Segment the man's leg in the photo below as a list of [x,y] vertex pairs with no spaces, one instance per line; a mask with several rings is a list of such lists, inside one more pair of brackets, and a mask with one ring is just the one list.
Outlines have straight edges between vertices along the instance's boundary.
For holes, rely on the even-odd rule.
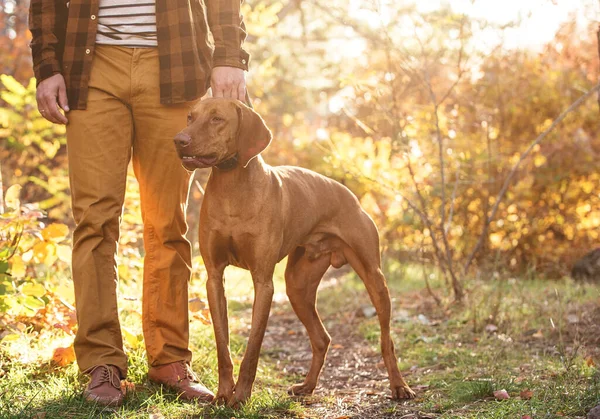
[[75,289],[78,329],[74,345],[76,356],[80,369],[87,372],[100,365],[114,365],[123,378],[127,372],[127,359],[123,349],[117,306],[117,274],[115,258],[126,183],[127,166],[131,156],[132,138],[132,114],[126,103],[130,92],[128,64],[131,56],[125,49],[98,46],[95,53],[89,86],[89,96],[86,110],[75,110],[68,113],[67,140],[73,215],[76,223],[73,240],[72,272]]
[[144,228],[144,245],[146,253],[144,261],[143,323],[145,341],[150,367],[149,378],[154,381],[175,386],[182,392],[182,397],[212,400],[212,394],[199,384],[193,384],[196,380],[189,367],[191,353],[189,349],[188,284],[191,274],[191,246],[185,235],[187,231],[185,216],[191,175],[182,167],[173,142],[175,135],[185,127],[190,104],[181,104],[169,106],[161,105],[159,99],[159,67],[157,51],[152,49],[135,49],[134,56],[132,109],[135,129],[133,159],[134,169],[139,182]]

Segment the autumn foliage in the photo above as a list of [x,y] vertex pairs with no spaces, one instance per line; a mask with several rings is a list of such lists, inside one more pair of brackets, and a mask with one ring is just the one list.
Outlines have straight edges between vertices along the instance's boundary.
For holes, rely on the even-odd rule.
[[[529,272],[555,277],[566,275],[574,262],[598,243],[600,224],[598,109],[592,100],[575,110],[522,163],[487,230],[484,224],[509,173],[525,149],[566,108],[595,84],[598,73],[593,31],[575,23],[565,24],[541,51],[507,49],[501,43],[488,50],[477,41],[485,29],[501,33],[510,26],[494,28],[489,22],[455,13],[450,7],[422,13],[416,7],[391,1],[378,27],[354,14],[346,15],[347,2],[276,2],[257,0],[243,4],[248,30],[247,46],[254,58],[247,82],[257,111],[264,116],[276,139],[264,157],[270,164],[292,164],[307,167],[341,181],[353,191],[380,227],[385,260],[435,262],[456,286],[476,273]],[[0,222],[0,310],[11,316],[47,317],[50,324],[69,325],[73,302],[68,298],[70,219],[64,129],[46,122],[37,112],[35,104],[35,81],[31,78],[24,3],[17,0],[10,16],[4,10],[3,40],[0,123],[0,153],[4,210]],[[141,268],[142,251],[138,199],[128,197],[123,224],[121,278],[133,280]],[[191,196],[191,219],[195,219],[202,195],[194,186]],[[470,269],[462,270],[482,233],[485,237]],[[375,6],[365,6],[364,15],[376,13]],[[205,317],[204,308],[198,308],[196,316]]]

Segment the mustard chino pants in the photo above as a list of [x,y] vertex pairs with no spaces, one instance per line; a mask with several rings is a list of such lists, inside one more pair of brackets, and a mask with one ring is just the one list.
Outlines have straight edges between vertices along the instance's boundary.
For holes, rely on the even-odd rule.
[[125,378],[127,370],[127,359],[124,352],[117,307],[117,268],[115,259],[126,186],[127,169],[131,158],[140,189],[142,217],[144,224],[143,329],[149,364],[155,366],[182,360],[191,361],[191,353],[188,348],[188,283],[191,273],[191,246],[184,236],[187,230],[185,213],[191,176],[182,168],[173,143],[174,135],[186,126],[186,116],[192,103],[164,106],[159,102],[159,64],[157,48],[130,48],[97,45],[94,54],[86,110],[74,110],[68,113],[67,144],[73,215],[76,223],[73,239],[72,274],[74,283],[78,326],[74,347],[80,370],[86,371],[99,364],[112,364],[119,368]]

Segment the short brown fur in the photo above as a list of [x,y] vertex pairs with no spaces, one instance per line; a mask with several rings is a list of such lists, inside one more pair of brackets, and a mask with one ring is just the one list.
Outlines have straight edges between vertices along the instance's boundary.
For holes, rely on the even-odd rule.
[[[317,383],[331,340],[321,321],[316,308],[317,289],[323,275],[330,265],[337,268],[349,263],[363,281],[378,315],[381,329],[381,348],[394,399],[414,398],[415,394],[401,377],[390,333],[391,304],[388,289],[381,268],[378,231],[372,219],[364,212],[355,196],[343,185],[309,170],[289,166],[271,167],[258,155],[271,142],[271,134],[260,116],[241,102],[224,99],[210,99],[199,103],[191,112],[188,127],[178,134],[175,141],[180,157],[193,156],[198,158],[182,162],[189,169],[214,166],[237,155],[239,159],[238,167],[225,171],[213,167],[206,189],[200,217],[200,249],[208,273],[207,292],[218,352],[219,383],[216,401],[236,407],[250,397],[273,296],[273,273],[276,263],[288,256],[285,278],[287,294],[294,310],[308,331],[313,353],[310,369],[303,383],[292,386],[288,392],[297,395],[311,395]],[[236,384],[233,375],[233,365],[230,353],[227,305],[224,289],[224,270],[229,264],[251,271],[255,292],[251,331]]]

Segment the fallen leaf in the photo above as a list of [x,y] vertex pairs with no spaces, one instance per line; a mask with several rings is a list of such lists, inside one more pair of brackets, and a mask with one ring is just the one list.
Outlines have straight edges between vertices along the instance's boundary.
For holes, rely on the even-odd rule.
[[532,398],[533,394],[532,390],[526,389],[522,391],[521,390],[520,395],[521,399],[526,400],[528,400]]
[[188,301],[188,306],[190,311],[193,312],[198,312],[207,308],[207,303],[203,300],[199,298],[193,298]]
[[533,418],[529,415],[524,415],[520,418],[523,419],[531,419]]
[[[125,395],[130,392],[134,392],[135,390],[135,384],[132,382],[125,380],[121,380],[120,386],[121,388],[121,392]],[[156,416],[158,417],[162,417],[162,415],[160,416]],[[152,413],[150,417],[152,417]]]
[[76,360],[75,355],[73,345],[67,347],[61,347],[54,349],[52,359],[55,363],[62,367],[64,367],[70,364]]
[[203,324],[208,325],[212,324],[211,321],[210,313],[209,309],[204,309],[197,312],[192,315],[196,319],[200,320]]
[[510,398],[510,397],[506,390],[502,389],[503,390],[494,391],[493,393],[494,397],[498,400],[506,400]]
[[590,356],[586,358],[586,365],[589,367],[595,367],[596,365],[592,357],[593,356]]
[[336,349],[344,349],[344,346],[340,344],[335,344],[331,346],[333,347],[331,348]]
[[122,334],[129,346],[134,349],[139,348],[143,340],[143,336],[141,335],[137,335],[125,327],[122,327]]

